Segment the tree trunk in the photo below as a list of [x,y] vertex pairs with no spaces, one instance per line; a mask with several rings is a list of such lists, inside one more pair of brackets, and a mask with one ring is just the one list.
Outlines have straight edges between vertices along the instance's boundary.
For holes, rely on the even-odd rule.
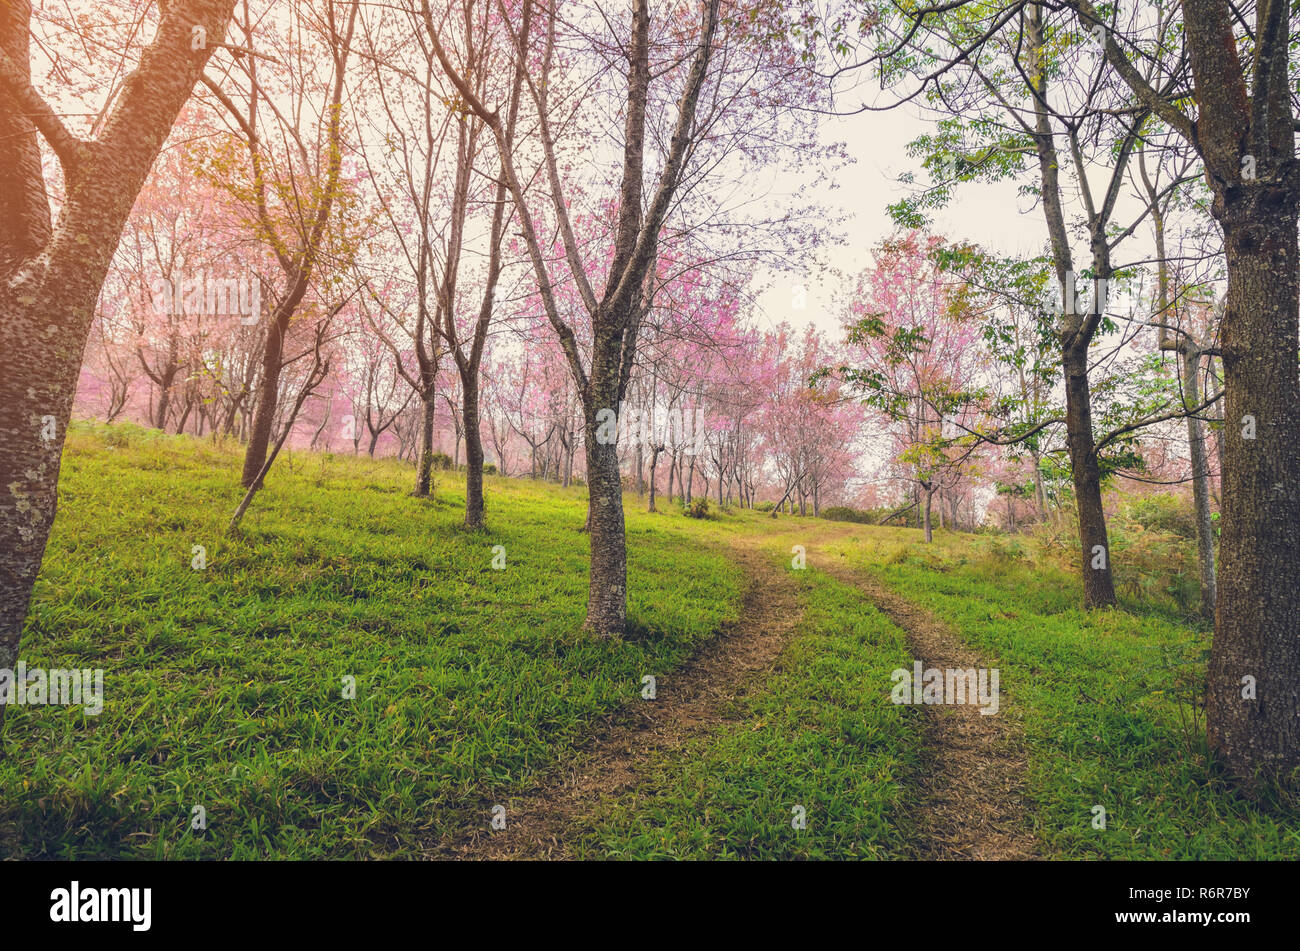
[[1079,536],[1082,554],[1082,569],[1085,609],[1113,606],[1116,602],[1111,569],[1111,556],[1101,492],[1101,473],[1093,434],[1088,366],[1088,348],[1084,345],[1067,347],[1063,359],[1066,387],[1067,439],[1077,506]]
[[570,440],[567,452],[567,456],[564,483],[564,487],[567,488],[572,484],[573,468],[576,452],[576,431],[570,429]]
[[933,492],[933,488],[929,486],[924,486],[924,515],[923,524],[925,540],[928,543],[932,542],[933,537],[931,515]]
[[509,477],[508,466],[504,446],[499,435],[496,418],[491,421],[490,430],[492,436],[499,474],[503,477]]
[[[1035,71],[1035,143],[1041,182],[1042,205],[1048,228],[1056,276],[1062,291],[1060,336],[1066,393],[1067,439],[1077,506],[1085,608],[1114,605],[1115,601],[1104,512],[1101,499],[1101,478],[1092,423],[1088,364],[1089,346],[1101,321],[1099,290],[1111,276],[1106,219],[1110,212],[1105,205],[1100,216],[1091,210],[1089,224],[1094,284],[1092,315],[1079,312],[1069,237],[1062,206],[1059,179],[1060,166],[1047,101],[1048,71]],[[1032,6],[1027,24],[1027,42],[1031,62],[1040,62],[1046,45],[1041,7]]]
[[1031,457],[1033,465],[1033,475],[1035,490],[1035,497],[1040,519],[1045,520],[1047,516],[1047,500],[1040,465],[1040,461],[1037,451],[1031,451]]
[[432,469],[434,449],[434,427],[436,407],[434,391],[431,387],[422,394],[422,414],[418,461],[415,484],[412,494],[413,497],[425,498],[430,495],[432,478]]
[[320,346],[320,337],[318,335],[313,365],[298,395],[291,408],[278,438],[272,446],[260,472],[256,476],[252,485],[247,489],[227,528],[227,534],[233,534],[238,530],[241,522],[253,499],[263,486],[265,477],[287,441],[304,403],[328,373],[328,360],[322,362]]
[[657,459],[660,451],[652,447],[651,452],[649,470],[648,493],[648,501],[647,512],[656,512],[656,479]]
[[166,374],[159,386],[159,398],[153,427],[165,433],[166,427],[166,422],[171,403],[171,374]]
[[483,452],[479,411],[478,383],[476,379],[463,382],[462,414],[466,446],[466,501],[465,528],[476,530],[485,528],[485,512],[483,490]]
[[[1194,416],[1188,416],[1187,424],[1198,551],[1198,562],[1201,595],[1200,602],[1202,615],[1209,621],[1214,621],[1216,593],[1214,538],[1209,494],[1209,467],[1205,442],[1204,422]],[[1182,352],[1185,402],[1189,409],[1200,405],[1198,372],[1200,360],[1194,344],[1189,344]]]
[[[1206,713],[1209,743],[1250,789],[1259,773],[1278,776],[1300,765],[1300,442],[1295,433],[1300,394],[1297,366],[1297,213],[1294,193],[1287,202],[1264,188],[1228,188],[1220,219],[1224,229],[1228,282],[1221,337],[1225,391],[1222,486],[1222,520],[1216,628],[1209,667]],[[1247,415],[1254,418],[1254,439],[1245,438]],[[1246,684],[1254,682],[1253,699],[1245,699]]]
[[[282,369],[282,359],[284,340],[292,310],[281,306],[277,310],[268,330],[262,361],[262,373],[259,395],[245,453],[241,482],[244,488],[252,488],[266,460],[279,401],[279,382]],[[355,452],[359,439],[353,444]]]
[[595,392],[584,408],[585,424],[584,436],[589,498],[590,566],[588,607],[584,629],[602,637],[621,635],[626,628],[626,553],[621,481],[616,443],[597,440],[597,412],[599,407],[618,406],[615,374],[602,377],[594,366],[590,385]]
[[330,411],[332,403],[332,394],[331,399],[326,402],[326,408],[319,425],[314,432],[312,439],[309,445],[310,450],[316,451],[320,438],[330,421]]
[[[130,210],[175,120],[203,70],[211,50],[222,42],[234,0],[192,0],[164,5],[159,25],[134,70],[126,79],[95,141],[73,140],[50,111],[16,99],[10,84],[16,82],[29,99],[39,95],[29,86],[30,4],[19,1],[0,9],[0,45],[9,63],[0,86],[0,362],[0,559],[0,667],[13,668],[32,591],[54,518],[61,456],[83,356],[100,291]],[[64,167],[64,192],[53,227],[34,119],[41,122]],[[209,40],[203,50],[190,49],[191,30],[201,25]]]
[[[1222,511],[1222,474],[1224,470],[1224,461],[1223,446],[1226,430],[1222,427],[1213,432],[1214,448],[1216,467],[1219,477],[1217,484],[1211,479],[1210,488],[1214,498]],[[1222,375],[1215,373],[1215,359],[1211,357],[1208,363],[1208,368],[1213,379],[1218,379],[1222,389]]]

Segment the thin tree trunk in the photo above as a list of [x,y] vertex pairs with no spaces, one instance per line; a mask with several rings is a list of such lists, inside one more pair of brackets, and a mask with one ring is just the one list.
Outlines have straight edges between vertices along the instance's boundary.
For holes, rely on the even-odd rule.
[[931,515],[933,493],[934,491],[930,485],[923,486],[924,494],[924,519],[923,524],[925,541],[928,543],[932,542],[933,538]]
[[656,479],[657,459],[660,451],[652,446],[651,449],[649,469],[648,494],[648,501],[647,512],[656,512]]
[[[1214,621],[1216,596],[1216,579],[1213,524],[1209,495],[1209,468],[1206,450],[1204,424],[1195,415],[1188,415],[1187,422],[1190,461],[1192,472],[1192,486],[1198,548],[1198,562],[1201,596],[1200,603],[1202,615],[1209,621]],[[1185,400],[1189,409],[1199,406],[1199,356],[1194,344],[1189,341],[1182,354],[1183,363]]]
[[317,447],[321,436],[328,425],[331,418],[332,398],[326,402],[326,409],[320,424],[314,432],[310,445],[310,449],[314,451]]
[[604,443],[597,439],[597,407],[619,406],[616,372],[598,372],[602,348],[597,341],[590,386],[595,392],[585,405],[585,444],[589,498],[590,570],[587,615],[584,628],[601,637],[621,635],[626,627],[626,549],[621,480],[616,442]]
[[466,446],[466,501],[465,528],[476,530],[485,528],[485,512],[483,488],[483,457],[477,379],[463,382],[462,412]]
[[1067,349],[1064,362],[1066,387],[1067,437],[1077,509],[1079,537],[1082,555],[1084,606],[1089,609],[1112,606],[1116,603],[1111,567],[1112,562],[1101,492],[1101,475],[1092,426],[1090,391],[1088,376],[1088,352],[1086,346],[1075,346]]
[[422,395],[422,413],[419,450],[415,483],[412,496],[422,498],[428,497],[431,491],[434,448],[434,427],[436,406],[433,388],[429,387]]
[[1033,477],[1035,489],[1035,498],[1040,519],[1047,519],[1047,500],[1040,465],[1040,460],[1036,450],[1031,450],[1031,458],[1033,465]]
[[156,413],[153,427],[165,433],[167,416],[171,406],[171,389],[169,377],[164,377],[164,382],[159,382],[159,399],[156,409]]
[[247,489],[253,486],[266,461],[279,400],[279,382],[282,369],[283,340],[293,311],[281,305],[276,312],[267,333],[262,362],[262,373],[257,402],[245,452],[241,483]]
[[567,488],[572,484],[573,470],[576,453],[576,431],[571,429],[570,442],[567,451],[567,457],[564,486]]
[[[1066,392],[1066,417],[1067,439],[1077,506],[1080,545],[1083,555],[1081,566],[1085,608],[1115,605],[1109,548],[1100,485],[1101,481],[1092,422],[1088,366],[1089,346],[1100,321],[1098,289],[1110,278],[1109,249],[1104,214],[1089,221],[1094,281],[1093,314],[1081,314],[1078,305],[1069,238],[1060,197],[1059,162],[1047,103],[1048,71],[1037,70],[1035,104],[1035,143],[1041,179],[1042,205],[1048,228],[1057,280],[1062,290],[1062,323],[1059,327]],[[1041,8],[1033,6],[1027,22],[1027,39],[1031,62],[1041,62],[1046,45]]]

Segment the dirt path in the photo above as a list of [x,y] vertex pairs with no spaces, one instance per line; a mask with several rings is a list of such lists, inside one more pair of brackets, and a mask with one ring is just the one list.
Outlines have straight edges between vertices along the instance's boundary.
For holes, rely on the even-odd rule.
[[486,807],[483,828],[458,841],[442,845],[433,857],[456,859],[567,859],[575,819],[590,812],[603,798],[616,796],[636,785],[651,757],[681,745],[693,734],[721,725],[728,702],[746,691],[763,672],[772,670],[802,613],[793,581],[761,550],[745,547],[746,538],[733,544],[732,556],[748,577],[740,620],[708,642],[680,669],[657,677],[656,700],[636,702],[613,715],[590,743],[567,765],[565,773],[506,802],[506,828],[495,832],[488,827]]
[[[600,802],[634,788],[652,759],[682,746],[689,737],[724,724],[728,702],[760,683],[761,676],[773,670],[802,613],[793,581],[764,551],[753,547],[754,538],[739,538],[730,552],[748,578],[740,620],[708,642],[681,669],[658,677],[656,700],[630,704],[611,715],[565,768],[523,794],[505,800],[507,829],[489,829],[485,805],[483,826],[459,840],[440,844],[431,857],[457,859],[568,859],[578,819],[591,813]],[[920,837],[913,857],[920,859],[1039,859],[1025,800],[1023,741],[1003,693],[999,715],[983,716],[976,705],[925,705],[925,750],[911,807]],[[988,665],[947,626],[844,560],[817,545],[809,547],[809,564],[858,589],[906,633],[912,654],[928,668],[980,668]]]
[[[1025,762],[1022,739],[1015,721],[1008,716],[1008,699],[1003,692],[998,715],[981,715],[976,705],[927,705],[924,731],[925,753],[919,773],[919,801],[914,807],[920,838],[914,858],[954,860],[967,859],[997,860],[1039,858],[1025,799]],[[928,668],[980,668],[989,666],[946,625],[898,595],[866,573],[849,567],[836,555],[820,552],[808,562],[841,581],[855,586],[905,632],[914,657]]]

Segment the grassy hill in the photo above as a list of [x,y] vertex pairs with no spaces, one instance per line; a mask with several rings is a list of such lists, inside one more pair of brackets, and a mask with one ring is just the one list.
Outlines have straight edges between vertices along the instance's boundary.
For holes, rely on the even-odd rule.
[[[556,788],[592,742],[644,710],[643,677],[686,679],[705,652],[742,635],[769,596],[766,624],[786,623],[754,677],[704,704],[709,716],[636,759],[636,781],[596,790],[565,826],[566,854],[583,856],[904,858],[918,853],[926,711],[889,702],[890,670],[911,665],[908,632],[878,609],[855,576],[883,583],[938,619],[1002,673],[1003,711],[1026,753],[1024,824],[1044,857],[1300,858],[1300,813],[1293,802],[1246,803],[1227,790],[1208,761],[1194,697],[1210,635],[1159,600],[1128,600],[1121,611],[1083,614],[1069,570],[1021,541],[941,533],[927,548],[916,531],[738,512],[700,520],[628,506],[630,635],[621,642],[596,642],[579,633],[587,593],[583,491],[489,476],[487,533],[461,530],[463,494],[455,473],[444,474],[431,501],[409,498],[410,469],[394,462],[301,453],[281,459],[234,539],[222,532],[240,497],[238,452],[128,426],[77,426],[66,447],[58,516],[21,650],[28,667],[104,668],[105,710],[94,717],[75,707],[10,707],[0,762],[0,857],[332,858],[436,856],[486,828],[496,803],[510,814],[537,789]],[[792,546],[807,547],[808,570],[791,567]],[[1093,828],[1095,805],[1107,811],[1106,829]],[[759,575],[735,555],[754,551]],[[795,806],[805,810],[805,828],[791,825]],[[191,828],[199,806],[207,829]]]

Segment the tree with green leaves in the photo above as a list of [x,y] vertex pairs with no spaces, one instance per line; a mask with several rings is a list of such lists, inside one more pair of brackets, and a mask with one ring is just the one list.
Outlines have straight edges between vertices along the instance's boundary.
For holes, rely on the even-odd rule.
[[1210,743],[1248,790],[1262,779],[1290,776],[1300,767],[1300,540],[1300,443],[1293,429],[1300,416],[1300,244],[1300,166],[1296,153],[1294,22],[1300,14],[1284,0],[1259,0],[1244,11],[1225,0],[1187,0],[1173,9],[1182,27],[1172,35],[1153,31],[1149,19],[1117,7],[1097,7],[1088,0],[1067,0],[1081,27],[1100,37],[1107,61],[1141,103],[1196,151],[1212,196],[1212,211],[1223,232],[1227,285],[1219,345],[1224,375],[1223,503],[1215,635],[1207,691],[1207,727]]
[[[1085,607],[1114,606],[1113,564],[1102,497],[1106,469],[1103,450],[1119,448],[1136,429],[1170,418],[1159,403],[1140,398],[1131,408],[1143,407],[1099,438],[1093,392],[1101,342],[1116,329],[1107,297],[1133,270],[1115,262],[1116,251],[1146,217],[1150,208],[1141,207],[1121,220],[1121,191],[1152,112],[1107,70],[1091,35],[1079,31],[1073,19],[1034,2],[1000,6],[965,4],[898,10],[880,20],[877,29],[893,39],[874,59],[884,81],[917,84],[909,99],[919,99],[939,115],[936,132],[916,139],[911,148],[938,183],[890,208],[898,223],[911,227],[926,223],[929,213],[954,199],[961,182],[1033,175],[1033,183],[1021,189],[1039,200],[1046,226],[1051,267],[1059,293],[1051,318],[1065,398],[1063,415],[1077,517]],[[1065,196],[1067,183],[1076,189],[1083,214],[1072,224]],[[1051,418],[1016,436],[1023,440],[1058,421]],[[1077,264],[1076,244],[1086,245],[1086,267]]]

